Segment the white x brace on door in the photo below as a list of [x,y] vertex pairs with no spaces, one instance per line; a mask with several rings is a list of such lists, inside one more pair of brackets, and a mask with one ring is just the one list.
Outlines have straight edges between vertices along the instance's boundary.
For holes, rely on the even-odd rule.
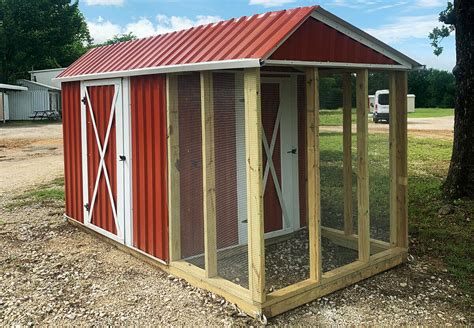
[[127,159],[124,153],[125,149],[123,131],[123,121],[124,117],[121,78],[112,80],[105,80],[85,82],[81,82],[81,98],[82,102],[81,109],[82,131],[83,175],[84,224],[93,229],[113,239],[123,243],[125,238],[125,220],[124,199],[125,183],[127,179],[125,165]]

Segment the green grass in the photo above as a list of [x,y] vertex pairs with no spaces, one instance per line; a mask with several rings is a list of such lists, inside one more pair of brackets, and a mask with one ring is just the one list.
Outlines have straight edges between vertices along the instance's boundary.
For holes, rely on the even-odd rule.
[[408,113],[408,117],[411,118],[420,118],[437,117],[441,117],[454,116],[454,109],[446,108],[416,108],[414,113]]
[[36,204],[48,204],[52,202],[64,200],[65,195],[64,190],[64,178],[57,178],[48,183],[29,190],[15,197],[6,205],[6,209],[13,210],[20,207],[30,206]]
[[[323,109],[321,110],[320,111],[320,125],[325,126],[341,126],[343,123],[342,109],[331,110],[327,110]],[[353,109],[352,114],[352,123],[356,123],[356,118],[355,109]]]
[[[474,234],[474,200],[447,201],[443,196],[441,187],[447,173],[451,155],[452,144],[450,140],[410,137],[408,158],[409,172],[409,227],[410,235],[415,242],[410,249],[411,253],[433,259],[434,265],[438,265],[440,258],[444,266],[466,293],[472,293],[474,280],[474,244],[471,239]],[[321,153],[321,205],[323,225],[339,229],[343,227],[342,160],[342,134],[335,132],[322,132],[320,141]],[[370,217],[373,237],[384,240],[389,240],[389,185],[388,138],[387,134],[371,134],[369,138],[369,157]],[[357,213],[356,186],[356,135],[353,139],[353,200],[354,212]],[[445,215],[438,215],[442,207],[451,207],[452,213]],[[354,214],[354,222],[358,218]]]
[[[408,118],[418,118],[441,117],[454,116],[454,109],[436,108],[416,108],[415,113],[408,113]],[[342,119],[342,109],[330,110],[322,109],[320,112],[320,124],[323,126],[340,126],[343,124]],[[356,119],[355,108],[352,111],[352,123],[356,123]],[[371,119],[368,120],[371,121]]]

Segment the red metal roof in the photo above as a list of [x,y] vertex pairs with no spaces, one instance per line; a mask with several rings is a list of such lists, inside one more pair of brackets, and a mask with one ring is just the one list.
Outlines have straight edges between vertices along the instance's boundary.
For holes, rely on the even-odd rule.
[[121,71],[126,71],[166,66],[241,59],[256,59],[265,58],[319,6],[309,6],[237,18],[151,37],[92,49],[80,58],[59,75],[58,78]]

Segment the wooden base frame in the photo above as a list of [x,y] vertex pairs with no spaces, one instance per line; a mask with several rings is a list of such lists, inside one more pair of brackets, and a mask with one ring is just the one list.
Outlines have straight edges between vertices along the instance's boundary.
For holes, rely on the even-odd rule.
[[[344,266],[322,274],[320,283],[309,279],[275,291],[266,295],[266,301],[262,303],[252,301],[250,291],[227,280],[219,277],[207,278],[204,270],[184,261],[175,261],[168,264],[137,249],[126,246],[95,231],[73,219],[66,216],[65,217],[70,224],[88,233],[126,253],[139,259],[165,272],[186,280],[190,284],[196,287],[208,290],[235,304],[243,311],[253,318],[260,318],[263,314],[267,319],[324,296],[394,267],[405,261],[407,256],[407,249],[396,247],[383,250],[371,256],[368,262],[357,261]],[[344,239],[344,232],[338,232]],[[326,235],[322,228],[322,236]]]

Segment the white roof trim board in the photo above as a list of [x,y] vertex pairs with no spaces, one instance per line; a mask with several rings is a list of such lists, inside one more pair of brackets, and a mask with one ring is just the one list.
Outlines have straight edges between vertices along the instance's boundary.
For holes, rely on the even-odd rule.
[[39,82],[23,79],[21,80],[19,80],[23,83],[29,83],[43,87],[53,91],[56,91],[60,92],[61,90],[60,88],[56,88],[56,87],[45,84]]
[[234,60],[230,60],[207,62],[188,64],[184,64],[163,66],[139,69],[131,70],[108,72],[67,77],[53,79],[53,81],[59,81],[64,82],[82,80],[113,78],[133,76],[153,74],[174,73],[209,70],[230,69],[246,68],[257,67],[261,67],[261,61],[258,59],[238,59]]
[[5,90],[22,91],[27,91],[28,89],[27,87],[15,85],[5,84],[0,84],[0,90]]

